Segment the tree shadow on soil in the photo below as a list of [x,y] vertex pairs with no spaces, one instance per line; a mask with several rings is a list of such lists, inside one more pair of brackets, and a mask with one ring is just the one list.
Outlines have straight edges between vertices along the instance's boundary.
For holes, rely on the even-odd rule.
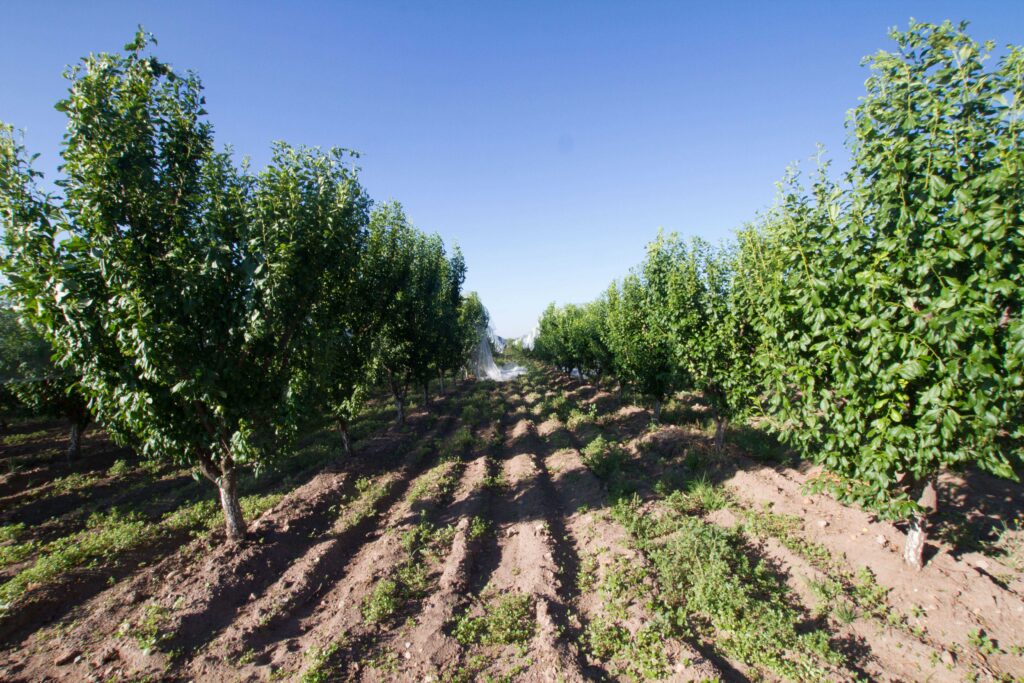
[[[229,558],[238,565],[230,572],[230,581],[217,593],[217,599],[209,602],[198,611],[183,618],[168,643],[168,649],[191,653],[213,640],[237,618],[238,612],[246,602],[261,597],[293,562],[314,545],[325,540],[320,534],[333,517],[329,508],[337,501],[326,499],[298,519],[289,520],[286,530],[270,529],[248,543],[250,552],[234,553]],[[373,440],[363,452],[357,454],[355,475],[378,474],[393,465],[401,443],[406,443],[405,434],[393,429]],[[322,564],[332,568],[317,584],[321,586],[330,585],[335,574],[343,573],[347,568],[344,558],[354,553],[367,540],[372,529],[379,524],[378,515],[369,515],[359,523],[341,532],[332,551],[338,555],[337,561]],[[275,637],[282,629],[291,632],[298,628],[302,618],[316,607],[317,590],[302,600],[300,605],[274,631]],[[427,459],[425,457],[404,480],[404,485],[397,486],[380,504],[391,503],[403,494],[412,478],[422,469]],[[422,437],[426,430],[426,413],[408,415],[407,422],[414,432],[412,439]],[[264,643],[269,637],[268,633],[258,632],[248,642]],[[242,581],[233,580],[240,575],[247,578]],[[318,472],[310,472],[311,480]],[[351,476],[353,483],[358,476]]]

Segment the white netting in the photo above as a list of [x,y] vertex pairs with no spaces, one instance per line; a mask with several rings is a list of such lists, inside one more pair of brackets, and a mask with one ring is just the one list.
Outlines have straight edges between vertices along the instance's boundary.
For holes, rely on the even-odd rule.
[[534,347],[536,339],[539,334],[539,322],[530,333],[519,338],[520,346],[525,350],[532,350]]
[[476,377],[481,378],[485,377],[499,382],[511,380],[525,373],[527,368],[517,365],[507,364],[499,367],[495,362],[492,354],[489,339],[491,335],[489,330],[482,328],[479,332],[479,339],[470,362],[470,370]]

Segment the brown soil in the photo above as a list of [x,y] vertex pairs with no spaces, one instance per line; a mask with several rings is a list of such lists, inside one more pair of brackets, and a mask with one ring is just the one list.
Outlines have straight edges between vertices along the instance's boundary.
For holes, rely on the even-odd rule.
[[[625,563],[633,565],[645,563],[643,556],[629,546],[628,534],[602,511],[609,503],[602,483],[583,463],[576,448],[564,448],[552,452],[547,458],[547,468],[552,473],[559,506],[564,511],[566,528],[577,556],[591,559],[595,564],[592,582],[598,586],[618,564]],[[639,599],[630,599],[623,616],[609,614],[608,597],[595,590],[581,591],[576,595],[575,605],[581,622],[590,624],[597,620],[611,621],[625,627],[632,635],[651,622],[653,615]],[[696,647],[684,641],[674,639],[663,643],[671,672],[667,680],[688,681],[719,678],[722,674]],[[611,677],[628,667],[629,662],[604,662],[592,657],[591,665],[603,669],[604,676]],[[539,429],[543,435],[551,435],[562,428],[558,422],[547,422]],[[645,586],[649,591],[645,597],[652,597],[659,589],[652,579]]]
[[[172,537],[92,568],[74,569],[58,583],[33,589],[28,609],[0,620],[0,681],[92,680],[249,681],[285,680],[442,681],[501,679],[528,681],[643,680],[639,638],[659,620],[663,590],[647,552],[613,516],[610,484],[585,465],[585,446],[599,435],[626,448],[644,510],[658,511],[668,482],[698,454],[712,480],[730,492],[726,508],[700,513],[704,521],[748,536],[751,558],[782,580],[804,628],[822,628],[846,662],[829,669],[829,680],[919,681],[1010,680],[1024,672],[1024,578],[1015,563],[986,551],[987,544],[951,545],[961,524],[977,530],[1020,514],[1021,488],[974,474],[942,479],[951,511],[920,573],[902,565],[903,530],[822,494],[807,495],[803,487],[816,471],[757,460],[730,443],[727,454],[712,454],[707,433],[684,423],[651,428],[651,411],[619,402],[617,394],[551,374],[543,379],[498,385],[469,383],[410,416],[407,430],[385,427],[357,444],[355,457],[310,472],[249,527],[250,537],[242,546],[225,546],[219,529],[196,538]],[[173,471],[147,477],[107,472],[116,459],[130,458],[94,431],[90,445],[107,443],[95,463],[84,458],[73,470],[92,477],[69,491],[57,491],[53,481],[70,473],[57,454],[60,425],[30,425],[1,458],[21,465],[0,478],[0,524],[25,523],[42,543],[82,529],[88,513],[122,505],[156,518],[201,494],[192,481]],[[663,657],[664,680],[776,680],[776,676],[727,654],[705,635],[678,630],[644,653]],[[866,566],[883,592],[882,612],[838,619],[810,586],[855,574]],[[523,641],[466,640],[458,625],[493,616],[508,596],[524,596],[529,605]],[[571,430],[546,415],[534,421],[537,397],[567,396],[571,407],[597,407],[597,423],[585,420]],[[754,534],[745,520],[766,510],[795,519],[789,540]],[[410,567],[418,570],[417,589],[398,590],[394,604],[370,616],[389,580],[406,586]],[[609,655],[591,638],[610,628],[630,647]],[[500,409],[501,419],[464,425],[461,411],[469,404],[484,414]],[[794,543],[826,549],[827,563],[811,561]],[[35,555],[0,570],[4,581],[34,562]],[[420,551],[410,544],[424,529],[433,534]],[[700,405],[686,406],[686,420],[701,416]],[[622,590],[620,574],[635,578]]]
[[[775,513],[800,516],[804,521],[803,534],[810,540],[824,545],[852,569],[869,568],[881,584],[890,589],[888,600],[892,608],[908,615],[921,609],[924,613],[913,621],[927,632],[926,640],[934,651],[959,649],[963,654],[956,658],[961,665],[972,663],[981,670],[1020,671],[1024,666],[1024,660],[1007,652],[979,656],[969,639],[969,633],[980,629],[1000,643],[1016,644],[1024,631],[1024,603],[1019,594],[994,581],[991,573],[969,563],[971,555],[956,559],[948,546],[932,544],[932,553],[922,571],[911,570],[902,560],[903,532],[892,523],[876,520],[872,514],[840,504],[826,495],[805,495],[801,489],[815,471],[783,470],[761,467],[744,458],[739,460],[742,467],[725,483],[744,500],[755,506],[769,505]],[[999,574],[1014,573],[993,558],[983,560],[989,569],[1000,565]],[[1009,583],[1018,587],[1022,577],[1018,574]],[[890,647],[886,645],[871,651],[886,652]]]

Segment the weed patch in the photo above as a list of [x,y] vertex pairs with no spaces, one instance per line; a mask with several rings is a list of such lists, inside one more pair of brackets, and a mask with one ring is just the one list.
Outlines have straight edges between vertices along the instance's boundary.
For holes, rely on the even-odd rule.
[[907,617],[897,610],[888,608],[887,599],[888,590],[879,584],[870,569],[864,567],[853,573],[834,558],[831,552],[822,545],[804,538],[799,532],[803,524],[801,518],[790,515],[780,515],[767,510],[756,510],[744,509],[741,513],[743,530],[753,536],[774,538],[790,551],[800,556],[829,578],[822,581],[809,583],[809,587],[819,602],[815,610],[819,615],[831,613],[841,623],[852,621],[851,614],[861,614],[895,627],[908,629]]
[[301,683],[324,683],[334,679],[336,672],[330,663],[341,648],[341,642],[335,642],[323,648],[315,648],[307,653],[308,666],[301,679]]
[[589,424],[593,424],[597,418],[597,406],[591,405],[586,411],[576,408],[572,409],[569,413],[565,423],[570,430],[575,430],[584,425]]
[[628,453],[619,445],[606,441],[603,436],[598,436],[581,451],[582,462],[599,477],[607,479],[612,477],[621,471],[629,459]]
[[629,676],[638,681],[662,679],[670,674],[669,662],[665,652],[665,640],[672,636],[671,627],[660,620],[642,626],[633,633],[621,625],[598,618],[587,625],[585,633],[585,641],[588,649],[598,659],[612,664],[616,674]]
[[68,571],[77,567],[104,562],[127,550],[136,546],[143,540],[152,537],[156,528],[138,514],[123,514],[115,509],[105,514],[95,513],[89,518],[86,529],[82,532],[58,539],[47,545],[44,551],[32,566],[25,569],[0,586],[0,614],[9,609],[12,603],[26,592],[29,585],[42,585],[51,583]]
[[436,562],[444,551],[451,545],[456,530],[451,526],[435,527],[422,518],[419,523],[402,535],[401,541],[406,557],[395,573],[395,577],[380,580],[363,603],[361,611],[364,621],[369,624],[385,622],[393,617],[410,601],[422,599],[429,591],[430,585],[428,563]]
[[684,486],[683,490],[675,490],[665,498],[665,503],[677,512],[685,514],[701,514],[725,508],[730,505],[730,498],[724,488],[715,484],[704,474],[699,477],[688,481]]
[[167,640],[170,634],[162,631],[162,625],[165,619],[170,612],[168,608],[156,603],[150,603],[145,606],[142,617],[138,623],[134,625],[130,622],[123,622],[117,632],[118,636],[124,638],[132,638],[144,654],[148,654],[158,649],[161,643]]
[[796,630],[802,619],[789,603],[787,587],[766,565],[753,559],[740,533],[670,509],[654,518],[641,513],[639,499],[621,500],[613,507],[613,516],[625,526],[654,567],[667,604],[673,609],[679,626],[711,641],[717,649],[750,665],[760,667],[774,674],[798,680],[824,680],[828,678],[826,664],[842,664],[842,657],[829,646],[827,633],[816,629],[802,633]]
[[510,594],[487,606],[483,616],[470,616],[468,612],[459,617],[454,623],[453,634],[457,641],[465,647],[476,644],[487,645],[508,645],[525,644],[533,637],[535,626],[533,611],[533,601],[530,596],[519,594]]

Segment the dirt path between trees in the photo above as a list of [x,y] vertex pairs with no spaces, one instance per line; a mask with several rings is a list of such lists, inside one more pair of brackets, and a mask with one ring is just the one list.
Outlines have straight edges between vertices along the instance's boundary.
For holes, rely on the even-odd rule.
[[[815,471],[766,461],[732,443],[718,454],[699,421],[652,425],[650,412],[593,386],[535,370],[512,383],[469,383],[411,416],[407,430],[384,427],[358,445],[356,457],[330,465],[297,484],[250,523],[250,540],[237,549],[218,544],[218,530],[144,549],[110,579],[111,585],[66,583],[74,604],[51,618],[25,613],[0,652],[0,680],[323,681],[748,681],[1017,681],[1024,675],[1024,578],[1011,562],[975,550],[959,552],[937,541],[925,570],[916,573],[901,564],[901,529],[804,487]],[[110,475],[82,494],[98,501],[115,500]],[[33,504],[10,477],[4,494],[21,507]],[[35,559],[12,563],[3,576],[13,577]],[[59,524],[60,510],[40,524]],[[1001,501],[1019,489],[999,489]]]

